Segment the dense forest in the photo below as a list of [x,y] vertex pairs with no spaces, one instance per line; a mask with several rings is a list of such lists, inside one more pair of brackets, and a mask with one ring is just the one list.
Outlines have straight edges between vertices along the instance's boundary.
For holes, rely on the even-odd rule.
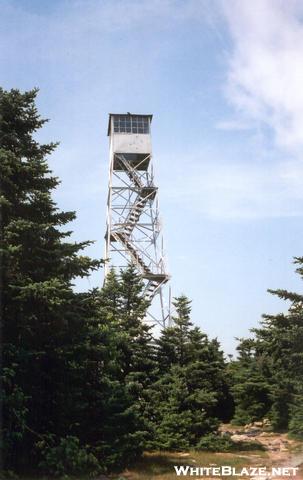
[[[163,330],[155,339],[151,326],[143,321],[148,304],[143,295],[143,284],[133,265],[121,272],[111,271],[103,288],[80,293],[74,292],[73,283],[77,277],[88,277],[93,270],[102,268],[103,261],[89,258],[82,253],[91,242],[74,243],[67,226],[75,217],[75,212],[61,212],[51,197],[59,182],[49,169],[47,160],[57,144],[39,144],[34,136],[44,123],[35,106],[36,90],[23,93],[17,90],[5,91],[0,89],[1,246],[2,370],[1,376],[2,434],[2,472],[22,474],[76,475],[84,473],[96,474],[120,469],[134,461],[145,450],[176,450],[229,448],[220,436],[218,429],[221,422],[244,424],[267,417],[275,431],[288,431],[291,435],[303,438],[303,295],[281,290],[270,292],[290,302],[287,313],[263,317],[260,327],[252,330],[251,338],[239,340],[237,359],[227,360],[216,339],[211,339],[190,321],[191,302],[184,294],[174,300],[175,313],[172,326]],[[303,257],[295,259],[298,274],[303,276]]]

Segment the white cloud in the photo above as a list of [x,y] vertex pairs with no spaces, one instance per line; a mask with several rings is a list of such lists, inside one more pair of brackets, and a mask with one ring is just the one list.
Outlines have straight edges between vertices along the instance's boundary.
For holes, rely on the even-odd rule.
[[303,8],[303,3],[295,0],[290,0],[286,2],[282,0],[232,0],[221,2],[222,10],[227,21],[233,44],[228,66],[228,77],[227,98],[244,118],[253,122],[260,122],[273,129],[276,145],[297,154],[303,145],[303,61],[303,26],[302,22]]
[[236,153],[233,160],[222,162],[217,152],[213,155],[206,155],[206,163],[204,158],[194,162],[195,174],[183,180],[184,197],[194,205],[198,205],[202,214],[213,218],[228,219],[243,219],[303,216],[303,22],[303,2],[295,0],[219,0],[218,3],[228,28],[231,42],[226,52],[226,80],[225,95],[233,110],[231,118],[223,119],[215,125],[217,129],[225,131],[235,131],[234,138],[244,130],[251,131],[251,138],[245,142],[251,158],[243,161]]

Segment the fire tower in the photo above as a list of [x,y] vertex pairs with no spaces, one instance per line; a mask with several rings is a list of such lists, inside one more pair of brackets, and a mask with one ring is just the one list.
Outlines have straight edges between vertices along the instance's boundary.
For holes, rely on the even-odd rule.
[[[148,313],[149,318],[164,327],[168,325],[170,321],[169,307],[164,304],[164,287],[168,285],[169,276],[165,267],[158,203],[158,189],[154,183],[151,137],[150,132],[151,127],[152,115],[136,115],[129,113],[125,114],[109,114],[108,134],[110,145],[110,155],[109,184],[107,206],[107,225],[105,237],[105,256],[107,260],[105,270],[105,278],[110,268],[124,269],[130,262],[134,264],[144,280],[145,287],[144,294],[152,303]],[[154,306],[157,298],[159,306]]]

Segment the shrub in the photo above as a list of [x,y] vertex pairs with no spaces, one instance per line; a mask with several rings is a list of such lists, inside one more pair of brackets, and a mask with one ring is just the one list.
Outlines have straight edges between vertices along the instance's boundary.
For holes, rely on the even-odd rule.
[[212,433],[207,435],[203,436],[197,445],[196,449],[199,450],[206,451],[210,451],[214,452],[218,451],[223,452],[231,451],[234,447],[235,443],[231,440],[229,436],[226,435],[222,436],[215,434]]
[[303,439],[303,395],[299,395],[301,396],[297,396],[296,401],[291,407],[291,416],[289,424],[289,432],[292,437],[300,439]]
[[245,442],[243,441],[239,442],[235,442],[231,439],[229,435],[225,435],[221,436],[217,434],[213,434],[211,433],[201,438],[196,448],[198,450],[216,452],[227,452],[249,450],[264,450],[264,446],[259,443],[253,441],[251,442]]
[[95,475],[101,471],[100,465],[96,457],[89,451],[87,446],[81,446],[78,438],[73,436],[67,436],[63,438],[57,439],[52,435],[48,435],[45,439],[37,443],[36,446],[40,451],[42,458],[39,466],[43,473],[52,475],[58,477],[68,474],[71,475],[79,475],[86,474]]

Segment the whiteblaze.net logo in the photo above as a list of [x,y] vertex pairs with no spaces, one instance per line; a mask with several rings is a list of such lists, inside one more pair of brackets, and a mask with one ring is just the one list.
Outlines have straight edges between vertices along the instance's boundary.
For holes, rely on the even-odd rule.
[[210,467],[195,467],[188,465],[183,465],[181,466],[174,466],[176,476],[190,476],[219,477],[223,476],[230,477],[232,476],[237,477],[246,477],[255,478],[259,480],[267,479],[272,479],[278,477],[292,477],[296,476],[299,469],[299,467],[286,467],[288,466],[267,468],[268,467],[244,467],[238,469],[229,465]]

